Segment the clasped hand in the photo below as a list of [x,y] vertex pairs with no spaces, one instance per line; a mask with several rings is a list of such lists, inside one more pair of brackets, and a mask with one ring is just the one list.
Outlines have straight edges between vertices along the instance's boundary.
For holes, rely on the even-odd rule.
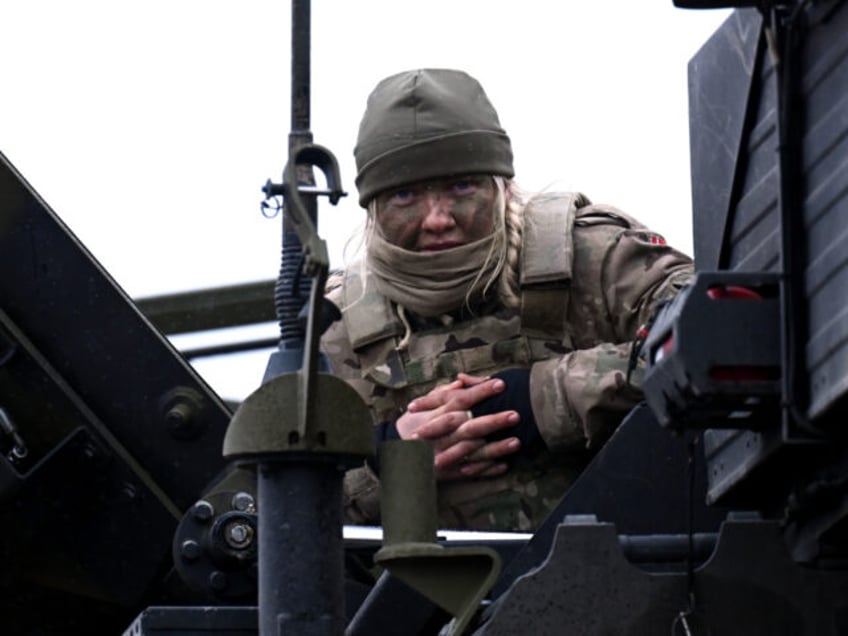
[[486,437],[495,432],[516,425],[520,420],[519,414],[512,410],[474,417],[471,411],[473,406],[505,389],[504,380],[478,377],[460,373],[454,381],[434,388],[429,393],[410,402],[405,413],[396,421],[397,431],[402,439],[424,439],[432,441],[435,453],[434,461],[436,478],[440,480],[451,480],[472,477],[491,477],[504,473],[509,466],[501,459],[520,450],[521,442],[516,436],[489,442]]

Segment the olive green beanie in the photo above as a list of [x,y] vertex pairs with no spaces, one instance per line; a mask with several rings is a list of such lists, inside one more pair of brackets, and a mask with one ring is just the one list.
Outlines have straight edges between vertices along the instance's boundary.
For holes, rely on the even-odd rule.
[[490,174],[514,177],[510,139],[500,125],[497,114],[478,81],[462,71],[443,69],[419,69],[400,73],[382,80],[369,96],[354,152],[357,170],[356,184],[359,192],[359,203],[364,207],[379,192],[420,180],[466,174]]

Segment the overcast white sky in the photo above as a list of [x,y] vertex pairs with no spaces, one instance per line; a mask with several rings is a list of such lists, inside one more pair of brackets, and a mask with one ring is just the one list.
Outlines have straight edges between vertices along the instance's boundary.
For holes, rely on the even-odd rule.
[[[0,149],[130,295],[137,297],[276,277],[280,258],[280,219],[267,220],[260,213],[261,187],[268,177],[278,180],[286,161],[290,116],[290,3],[282,0],[144,0],[3,0],[0,4]],[[378,80],[397,71],[424,66],[461,68],[480,79],[513,142],[518,183],[528,189],[580,189],[594,201],[615,204],[660,232],[674,245],[692,254],[686,63],[730,12],[678,10],[670,0],[523,0],[515,3],[504,0],[315,0],[312,4],[312,130],[315,142],[328,147],[338,158],[348,196],[336,207],[320,204],[319,231],[328,242],[333,266],[341,266],[344,241],[364,218],[355,196],[352,149],[366,97]],[[212,377],[211,383],[228,397],[245,391]]]

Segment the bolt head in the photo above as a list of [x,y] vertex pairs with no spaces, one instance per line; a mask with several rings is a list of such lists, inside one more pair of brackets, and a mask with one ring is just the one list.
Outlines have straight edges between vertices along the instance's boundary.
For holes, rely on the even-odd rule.
[[244,549],[250,546],[253,541],[254,535],[254,529],[250,524],[242,521],[236,521],[227,525],[224,530],[224,537],[227,544],[234,549]]
[[227,588],[228,582],[227,575],[223,572],[215,569],[208,577],[209,586],[216,591],[222,591]]
[[255,502],[254,498],[250,493],[244,492],[238,492],[233,496],[232,505],[234,509],[243,512],[255,512]]
[[202,549],[200,545],[196,540],[188,539],[181,544],[180,551],[182,557],[189,561],[195,561],[202,555]]
[[214,508],[211,503],[205,500],[198,500],[192,508],[192,515],[195,520],[205,523],[211,520],[214,515]]

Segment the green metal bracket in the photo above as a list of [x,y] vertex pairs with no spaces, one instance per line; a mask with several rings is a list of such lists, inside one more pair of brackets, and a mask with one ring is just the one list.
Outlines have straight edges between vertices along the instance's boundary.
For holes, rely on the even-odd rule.
[[501,562],[498,553],[488,547],[444,547],[436,544],[436,493],[433,466],[433,450],[430,441],[402,441],[383,442],[379,447],[381,472],[381,511],[383,519],[384,544],[375,556],[375,562],[384,567],[393,575],[454,616],[448,632],[451,636],[459,636],[469,624],[484,597],[493,586],[500,572]]
[[225,435],[223,452],[225,457],[295,452],[317,452],[350,456],[361,458],[373,453],[374,445],[370,414],[362,399],[354,389],[338,377],[323,373],[314,374],[311,408],[305,415],[297,407],[301,388],[300,373],[286,373],[266,382],[244,400],[234,415]]

